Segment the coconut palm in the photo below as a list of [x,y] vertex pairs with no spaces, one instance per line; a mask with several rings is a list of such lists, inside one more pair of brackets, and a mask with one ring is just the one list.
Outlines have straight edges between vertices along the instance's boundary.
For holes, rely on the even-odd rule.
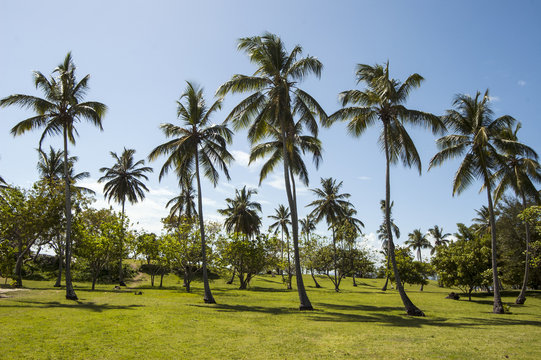
[[300,303],[300,310],[312,310],[313,308],[306,293],[301,272],[298,239],[298,215],[293,173],[299,174],[299,168],[294,165],[294,146],[298,141],[300,132],[294,121],[294,117],[298,117],[300,122],[313,136],[317,136],[317,124],[315,116],[325,119],[326,115],[320,105],[307,93],[299,88],[298,84],[308,75],[313,74],[320,76],[322,65],[318,59],[312,56],[302,57],[302,48],[297,45],[288,54],[281,39],[274,34],[266,33],[262,36],[240,38],[238,48],[246,52],[250,59],[258,68],[253,76],[235,75],[218,89],[217,94],[223,96],[229,93],[252,93],[232,110],[228,117],[236,129],[249,127],[248,137],[254,145],[277,129],[280,136],[276,140],[281,141],[282,149],[281,159],[276,159],[283,162],[283,169],[285,188],[291,214],[292,231],[297,287]]
[[226,209],[219,209],[218,212],[226,217],[224,223],[225,228],[227,232],[240,233],[244,234],[247,238],[251,238],[259,233],[259,229],[261,225],[261,217],[257,214],[261,212],[261,206],[258,202],[251,201],[251,196],[258,193],[256,189],[247,189],[245,185],[241,190],[235,189],[235,199],[228,198],[225,200],[228,206]]
[[15,137],[35,128],[44,128],[39,144],[39,149],[46,136],[51,135],[62,134],[63,138],[64,171],[65,191],[66,243],[66,299],[78,300],[72,285],[71,274],[71,195],[70,188],[71,180],[69,172],[68,149],[68,141],[75,145],[75,137],[78,133],[75,126],[78,122],[87,121],[102,130],[101,120],[106,111],[106,106],[98,102],[82,102],[84,96],[88,90],[88,83],[90,76],[86,75],[78,82],[75,75],[76,68],[72,59],[71,53],[68,53],[63,62],[53,71],[53,75],[49,79],[40,72],[34,72],[34,85],[43,92],[44,98],[20,94],[12,95],[0,100],[0,107],[15,105],[25,108],[32,108],[38,114],[20,122],[12,128],[11,132]]
[[488,216],[491,237],[494,298],[493,313],[504,313],[500,292],[500,284],[498,279],[497,264],[496,222],[492,194],[494,179],[493,175],[503,162],[500,152],[503,148],[514,147],[521,150],[524,146],[517,141],[502,138],[502,130],[511,126],[515,121],[512,117],[507,115],[495,119],[489,103],[489,95],[488,90],[482,95],[477,91],[475,98],[468,95],[457,95],[454,100],[453,105],[455,109],[448,110],[443,119],[447,127],[454,133],[438,139],[437,144],[440,150],[432,159],[430,163],[430,168],[441,164],[449,159],[461,157],[462,161],[455,175],[453,182],[453,195],[459,194],[469,186],[474,180],[478,179],[482,181],[483,185],[482,189],[486,189],[488,205]]
[[[135,162],[134,157],[135,149],[124,149],[122,153],[119,157],[115,152],[110,152],[110,154],[116,162],[111,168],[103,167],[99,171],[106,174],[97,180],[100,183],[105,182],[104,189],[104,197],[110,202],[112,198],[116,202],[121,205],[121,213],[122,225],[124,228],[125,206],[126,199],[132,204],[134,204],[145,198],[145,192],[149,191],[145,184],[140,179],[149,180],[145,173],[154,171],[151,167],[144,166],[145,161],[141,159]],[[123,279],[122,261],[123,253],[123,244],[124,240],[122,237],[119,252],[120,257],[119,262],[119,282],[121,286],[125,286]]]
[[178,211],[178,220],[180,221],[181,216],[184,215],[187,219],[191,219],[195,216],[197,216],[197,211],[195,203],[195,192],[193,188],[193,182],[194,174],[186,174],[186,176],[179,174],[180,195],[174,197],[167,202],[166,207],[171,207],[170,212],[171,219]]
[[332,235],[334,255],[334,279],[330,278],[335,286],[335,291],[339,292],[339,286],[341,278],[338,277],[337,254],[336,243],[336,234],[337,226],[346,216],[346,210],[353,205],[347,200],[351,195],[347,193],[339,193],[343,182],[337,183],[335,179],[331,178],[321,178],[321,188],[311,189],[318,199],[311,202],[307,207],[314,207],[310,215],[317,224],[324,219],[329,227],[332,231]]
[[446,246],[450,241],[451,240],[446,239],[452,235],[449,233],[444,233],[443,228],[441,228],[437,225],[433,226],[435,227],[428,229],[428,233],[434,240],[434,244],[431,248],[431,255],[433,255],[436,250],[440,247],[442,246]]
[[[307,246],[311,244],[311,240],[310,236],[313,231],[316,230],[316,225],[312,218],[308,214],[305,218],[298,220],[301,225],[301,234],[305,234],[305,243]],[[314,275],[313,271],[313,267],[310,268],[312,278],[314,282],[316,288],[321,288],[321,286],[317,281]]]
[[215,303],[209,284],[207,268],[206,245],[202,199],[200,168],[202,168],[205,175],[215,187],[219,178],[217,167],[223,171],[227,179],[231,179],[227,167],[233,157],[226,148],[226,144],[231,142],[232,133],[225,124],[219,125],[211,124],[210,119],[211,115],[221,108],[221,100],[217,100],[208,108],[203,95],[203,89],[192,83],[188,82],[186,88],[177,103],[178,108],[177,115],[184,127],[168,123],[159,125],[166,137],[171,139],[155,148],[149,155],[149,160],[154,160],[163,155],[167,157],[159,175],[160,180],[171,169],[175,169],[177,175],[186,176],[194,173],[197,183],[198,205],[198,212],[202,250],[202,267],[204,287],[204,303]]
[[[386,280],[381,290],[386,292],[388,285],[391,264],[390,263],[390,257],[388,254],[388,241],[386,221],[386,211],[385,200],[380,200],[380,208],[383,213],[383,221],[378,230],[377,229],[378,238],[382,243],[382,250],[387,259],[386,270]],[[400,239],[400,232],[399,227],[395,224],[394,219],[392,216],[392,208],[394,205],[394,201],[392,201],[389,208],[391,227],[392,230],[396,239]]]
[[[503,152],[504,160],[500,167],[493,176],[499,181],[494,191],[494,199],[496,203],[503,195],[506,189],[511,189],[522,202],[523,210],[528,206],[528,198],[539,204],[541,198],[536,188],[535,183],[541,183],[541,167],[538,161],[538,155],[534,150],[526,146],[518,148],[513,146],[505,147]],[[525,269],[523,282],[521,291],[515,302],[522,305],[526,299],[525,295],[529,272],[530,251],[529,247],[530,239],[530,231],[528,223],[525,222],[526,245],[525,258]],[[519,122],[515,129],[507,128],[502,131],[502,139],[507,139],[513,141],[518,141],[517,134],[521,127]]]
[[409,315],[424,316],[423,312],[414,305],[405,292],[397,270],[391,226],[389,206],[391,202],[390,197],[390,165],[401,160],[406,167],[415,166],[421,174],[421,163],[419,155],[415,146],[405,127],[406,124],[422,126],[430,129],[435,133],[443,130],[444,126],[437,116],[424,112],[408,109],[404,105],[410,92],[421,84],[424,79],[418,74],[410,75],[403,83],[389,77],[389,62],[385,66],[381,65],[372,66],[359,64],[356,69],[357,82],[364,82],[368,88],[364,91],[356,90],[343,91],[339,96],[344,107],[329,117],[328,125],[338,120],[349,121],[347,126],[348,132],[357,137],[362,135],[368,127],[375,125],[379,122],[382,130],[379,137],[379,143],[384,152],[386,161],[386,182],[385,213],[388,242],[388,251],[395,275],[397,287],[406,310]]
[[415,229],[413,232],[408,234],[408,240],[405,241],[405,243],[409,248],[417,251],[417,258],[419,262],[423,262],[422,261],[421,249],[431,249],[432,245],[425,234],[422,233],[420,229]]
[[[290,254],[289,239],[290,235],[289,231],[288,226],[291,226],[291,217],[290,210],[284,205],[280,204],[275,210],[275,215],[269,215],[268,217],[276,221],[269,226],[269,231],[274,231],[276,235],[279,229],[281,232],[281,261],[284,261],[283,249],[284,241],[284,233],[286,234],[287,244],[288,268],[288,289],[291,289],[291,279],[292,275],[290,261]],[[283,277],[283,270],[282,272],[282,279]]]

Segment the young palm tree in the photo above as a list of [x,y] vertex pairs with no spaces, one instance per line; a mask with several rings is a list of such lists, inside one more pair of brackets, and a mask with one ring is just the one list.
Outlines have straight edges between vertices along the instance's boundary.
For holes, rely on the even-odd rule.
[[78,122],[87,121],[102,130],[101,120],[106,111],[106,106],[98,102],[81,102],[88,89],[89,74],[84,77],[79,81],[76,80],[75,72],[76,68],[74,64],[70,53],[68,53],[63,62],[53,71],[53,75],[49,79],[40,72],[34,72],[34,83],[44,94],[44,98],[20,94],[12,95],[0,100],[0,108],[12,105],[19,105],[20,107],[33,109],[37,115],[22,121],[12,128],[11,133],[15,136],[23,134],[28,131],[37,128],[44,128],[39,144],[40,149],[43,140],[48,135],[63,134],[63,141],[65,196],[66,240],[66,298],[72,300],[78,300],[73,287],[71,277],[71,196],[70,188],[71,180],[69,172],[68,149],[68,141],[74,145],[77,132],[75,126]]
[[[291,218],[290,210],[284,205],[280,204],[275,210],[275,215],[269,215],[268,217],[276,221],[269,226],[270,231],[274,230],[276,234],[280,228],[281,232],[281,261],[284,261],[283,249],[284,241],[284,233],[286,234],[287,242],[288,269],[288,289],[291,289],[291,278],[292,278],[290,262],[289,239],[290,236],[288,227],[291,223],[290,216]],[[283,270],[282,272],[282,279],[283,277]]]
[[[116,162],[111,168],[103,167],[99,171],[106,174],[97,180],[100,183],[105,182],[104,189],[104,196],[109,201],[112,199],[121,205],[121,212],[122,226],[124,227],[125,205],[126,200],[134,204],[145,198],[145,192],[150,191],[140,179],[149,180],[145,173],[149,172],[153,172],[153,168],[144,166],[145,161],[142,159],[135,162],[134,157],[135,149],[124,149],[122,153],[119,157],[115,152],[109,152]],[[119,252],[119,285],[126,286],[123,280],[122,257],[123,259],[123,244],[124,240],[122,237]],[[122,228],[124,237],[124,228],[123,229]]]
[[347,193],[339,193],[342,183],[342,182],[337,184],[335,179],[331,178],[321,178],[321,188],[311,189],[311,191],[319,198],[306,206],[309,207],[314,207],[310,215],[317,224],[324,219],[326,220],[327,224],[332,231],[333,246],[334,254],[334,278],[333,282],[335,286],[335,291],[339,291],[340,279],[338,277],[337,258],[336,239],[336,227],[346,216],[346,210],[353,205],[347,200],[351,195]]
[[[385,200],[380,200],[380,208],[383,213],[383,221],[378,230],[377,229],[378,238],[382,243],[383,252],[387,259],[386,270],[386,280],[381,290],[386,291],[387,290],[390,272],[390,257],[388,254],[388,239],[387,232],[386,219],[385,215],[386,211]],[[394,205],[394,201],[392,201],[389,208],[391,227],[392,230],[396,239],[400,239],[400,232],[399,227],[395,224],[394,219],[392,216],[392,208]]]
[[423,316],[423,312],[414,305],[405,292],[397,270],[391,226],[389,206],[390,202],[390,165],[402,160],[403,164],[408,167],[415,166],[421,174],[421,161],[416,148],[404,125],[409,124],[431,128],[432,132],[436,133],[445,129],[438,116],[415,110],[407,109],[404,104],[410,92],[419,86],[424,79],[418,74],[411,75],[403,83],[389,77],[389,63],[385,66],[379,65],[372,66],[361,64],[357,65],[356,73],[358,82],[364,82],[368,88],[364,91],[356,90],[343,91],[340,95],[343,108],[339,110],[329,117],[328,125],[338,120],[350,121],[347,126],[350,133],[355,136],[361,136],[367,128],[379,122],[382,130],[379,137],[379,142],[385,154],[386,164],[386,182],[385,213],[388,242],[388,251],[395,275],[397,287],[408,315]]
[[202,167],[205,175],[215,187],[218,183],[219,175],[217,167],[223,171],[227,179],[230,179],[227,166],[233,158],[226,148],[226,144],[231,142],[232,133],[224,124],[220,125],[210,124],[210,116],[221,108],[221,100],[217,100],[208,108],[203,96],[203,89],[194,84],[187,82],[186,88],[177,103],[178,108],[177,115],[185,127],[178,126],[170,123],[159,125],[166,137],[171,139],[155,148],[149,155],[149,160],[154,160],[163,155],[168,156],[160,172],[160,180],[171,168],[175,169],[177,175],[185,176],[195,173],[197,184],[199,225],[202,247],[202,267],[204,287],[204,303],[215,303],[210,289],[207,269],[206,246],[202,200],[200,168]]
[[228,117],[236,129],[249,127],[249,138],[253,145],[271,134],[274,129],[279,131],[282,148],[281,159],[283,166],[285,188],[291,214],[292,231],[296,278],[301,310],[312,310],[313,308],[306,293],[301,273],[298,237],[298,215],[295,189],[293,185],[293,173],[298,171],[293,163],[294,149],[299,140],[299,131],[293,119],[297,116],[302,125],[308,129],[313,136],[317,136],[317,123],[315,119],[316,114],[322,119],[326,119],[326,114],[318,103],[307,93],[297,86],[307,75],[314,74],[319,77],[323,66],[317,58],[309,56],[301,58],[303,48],[296,46],[288,54],[280,37],[266,32],[263,36],[240,38],[238,48],[246,52],[250,59],[258,68],[253,76],[236,75],[218,89],[217,94],[223,96],[229,93],[243,93],[248,92],[253,93],[235,107]]
[[[505,190],[509,188],[521,199],[524,210],[528,205],[528,198],[540,204],[541,200],[539,193],[536,188],[535,183],[541,183],[541,167],[538,161],[538,155],[534,150],[526,146],[519,148],[512,146],[504,148],[504,161],[499,169],[494,175],[499,182],[494,191],[494,199],[496,203],[502,197]],[[529,273],[530,249],[530,232],[528,223],[525,222],[526,245],[525,258],[525,269],[523,282],[521,291],[515,302],[518,304],[524,304]],[[517,134],[521,127],[519,122],[515,129],[509,128],[502,130],[502,139],[507,139],[514,142],[518,141]]]
[[434,244],[431,248],[431,255],[433,255],[435,251],[436,251],[438,247],[445,246],[451,241],[447,239],[452,234],[448,233],[444,233],[443,228],[441,228],[437,225],[433,226],[435,227],[429,229],[428,232],[431,235],[434,240]]
[[180,223],[181,216],[184,215],[187,219],[191,219],[195,216],[197,216],[197,211],[195,203],[195,192],[193,188],[193,182],[194,174],[189,174],[186,176],[181,175],[183,174],[178,174],[180,181],[179,180],[180,190],[181,190],[179,195],[174,197],[167,202],[166,207],[171,207],[170,212],[170,217],[174,217],[174,214],[178,212],[178,220]]
[[464,157],[455,175],[453,182],[453,194],[459,194],[465,189],[476,179],[481,180],[486,191],[488,203],[488,214],[490,229],[492,252],[492,261],[494,296],[493,313],[504,313],[500,292],[500,286],[497,269],[497,258],[496,227],[492,193],[494,180],[493,175],[503,161],[498,149],[506,148],[512,146],[518,149],[523,147],[521,143],[501,138],[502,130],[512,125],[515,121],[512,117],[507,115],[494,119],[492,110],[489,105],[488,89],[482,97],[478,91],[474,99],[468,95],[457,95],[454,100],[453,105],[455,109],[448,110],[444,118],[445,125],[454,133],[438,139],[437,144],[440,150],[431,160],[429,169],[442,163],[451,158]]
[[[305,218],[301,219],[300,219],[299,223],[301,224],[301,234],[305,234],[305,244],[307,247],[310,243],[311,245],[311,240],[310,236],[312,232],[316,230],[316,225],[312,218],[308,214]],[[316,288],[321,288],[321,286],[317,281],[314,275],[313,271],[313,267],[310,267],[310,272]]]

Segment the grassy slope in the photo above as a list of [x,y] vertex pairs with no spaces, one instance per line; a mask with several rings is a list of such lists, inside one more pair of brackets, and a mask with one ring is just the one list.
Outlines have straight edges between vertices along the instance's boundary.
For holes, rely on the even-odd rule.
[[[380,292],[381,280],[362,280],[360,287],[354,288],[348,278],[341,293],[335,293],[328,281],[321,277],[323,289],[308,288],[315,312],[300,312],[296,310],[298,300],[296,292],[284,290],[280,277],[256,277],[250,290],[241,291],[221,280],[213,282],[212,287],[218,305],[207,305],[202,302],[202,283],[194,282],[194,294],[185,294],[176,276],[166,278],[167,289],[148,289],[148,280],[130,285],[143,288],[143,296],[135,296],[132,292],[114,292],[111,285],[98,286],[97,292],[89,292],[89,284],[77,284],[78,303],[65,300],[63,291],[51,287],[52,283],[26,281],[24,285],[32,290],[9,293],[10,298],[0,298],[0,359],[169,359],[173,358],[290,359],[382,358],[419,359],[537,359],[541,358],[541,347],[535,345],[541,335],[541,293],[530,293],[525,306],[513,306],[510,314],[492,315],[492,299],[478,294],[471,303],[467,299],[456,301],[443,299],[449,291],[429,284],[421,294],[416,287],[408,289],[410,297],[427,314],[427,318],[413,318],[405,315],[396,291]],[[504,302],[512,303],[516,294],[504,294]],[[313,285],[308,276],[306,282]]]

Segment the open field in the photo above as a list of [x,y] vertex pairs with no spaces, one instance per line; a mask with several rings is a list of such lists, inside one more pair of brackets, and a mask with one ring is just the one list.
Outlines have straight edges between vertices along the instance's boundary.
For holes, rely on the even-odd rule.
[[[443,299],[450,290],[439,288],[432,283],[421,293],[417,288],[408,288],[410,298],[428,315],[424,319],[405,316],[397,291],[380,292],[382,281],[362,279],[356,289],[347,278],[340,293],[333,292],[330,282],[320,277],[324,289],[314,289],[310,278],[306,277],[310,298],[316,310],[312,312],[298,312],[296,291],[286,291],[279,277],[256,277],[249,290],[235,290],[235,284],[227,286],[222,279],[211,284],[218,305],[205,305],[202,300],[202,284],[195,281],[192,295],[185,293],[177,277],[171,276],[165,279],[166,289],[151,289],[146,278],[127,284],[144,292],[142,296],[135,296],[133,288],[114,292],[113,285],[100,285],[95,292],[89,291],[90,283],[76,283],[76,290],[80,300],[76,302],[64,300],[64,291],[52,287],[53,282],[24,281],[28,290],[0,293],[0,359],[227,359],[326,359],[349,358],[410,359],[541,359],[541,292],[530,292],[525,306],[511,306],[511,314],[493,315],[491,297],[477,294],[470,303],[465,297],[458,301]],[[504,303],[513,303],[516,293],[504,293]]]

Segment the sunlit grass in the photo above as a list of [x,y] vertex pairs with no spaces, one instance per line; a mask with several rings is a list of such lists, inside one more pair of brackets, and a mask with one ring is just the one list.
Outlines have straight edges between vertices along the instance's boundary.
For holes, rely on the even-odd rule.
[[[52,287],[53,282],[25,281],[26,291],[10,292],[0,299],[0,359],[201,359],[282,359],[391,358],[431,359],[436,358],[467,359],[541,359],[541,347],[534,345],[541,334],[541,292],[530,293],[525,306],[511,306],[511,314],[493,315],[491,297],[479,294],[469,303],[466,297],[458,301],[443,299],[449,291],[430,284],[422,293],[416,288],[407,288],[412,301],[428,315],[424,318],[406,317],[397,291],[380,292],[382,281],[362,279],[358,287],[353,287],[349,278],[343,282],[343,292],[335,293],[329,281],[319,277],[324,289],[315,289],[309,277],[305,278],[310,298],[316,310],[312,312],[299,312],[297,292],[285,290],[280,277],[257,277],[249,290],[237,290],[235,284],[229,286],[222,280],[213,281],[212,288],[218,305],[205,305],[202,300],[202,284],[195,281],[192,294],[185,293],[177,277],[170,276],[165,279],[165,289],[150,288],[148,279],[128,285],[134,289],[113,292],[113,285],[99,285],[94,293],[90,291],[90,283],[77,283],[78,302],[64,300],[64,291]],[[504,302],[512,304],[516,293],[504,293]],[[135,288],[144,292],[141,296],[134,295]]]

